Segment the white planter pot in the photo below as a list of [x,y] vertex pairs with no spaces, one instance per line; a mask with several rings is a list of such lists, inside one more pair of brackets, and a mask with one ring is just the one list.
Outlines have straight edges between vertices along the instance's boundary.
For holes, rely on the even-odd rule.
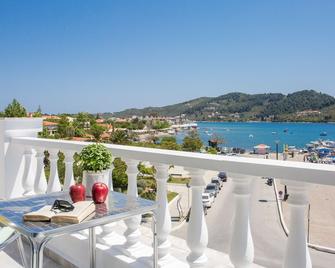
[[105,170],[98,172],[88,171],[84,171],[83,174],[83,182],[82,182],[86,189],[86,195],[87,197],[91,197],[92,195],[91,191],[94,184],[94,183],[99,182],[105,183],[108,187],[109,183],[109,176],[110,170],[108,169],[109,170]]

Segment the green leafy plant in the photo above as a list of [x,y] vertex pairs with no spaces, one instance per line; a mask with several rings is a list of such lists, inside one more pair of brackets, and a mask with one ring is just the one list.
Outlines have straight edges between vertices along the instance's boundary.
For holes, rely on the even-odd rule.
[[83,170],[96,172],[104,170],[109,169],[112,163],[112,155],[104,145],[97,143],[86,146],[83,150],[82,150],[79,156],[80,158],[80,166],[81,164]]

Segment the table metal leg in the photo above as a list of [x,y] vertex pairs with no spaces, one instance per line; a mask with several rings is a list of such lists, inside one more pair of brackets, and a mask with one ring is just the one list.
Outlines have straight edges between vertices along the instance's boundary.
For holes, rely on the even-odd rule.
[[22,240],[21,235],[17,238],[17,243],[21,259],[22,263],[24,268],[29,268],[27,262],[24,249]]
[[96,239],[95,228],[93,227],[91,228],[89,228],[89,241],[90,259],[90,268],[95,268],[96,266]]
[[40,242],[39,243],[30,238],[29,239],[31,246],[31,262],[30,267],[33,268],[43,268],[43,251],[46,244],[49,240],[47,239],[43,240]]
[[152,215],[153,225],[152,224],[153,239],[153,268],[158,268],[158,256],[157,233],[157,225],[156,216],[154,212]]

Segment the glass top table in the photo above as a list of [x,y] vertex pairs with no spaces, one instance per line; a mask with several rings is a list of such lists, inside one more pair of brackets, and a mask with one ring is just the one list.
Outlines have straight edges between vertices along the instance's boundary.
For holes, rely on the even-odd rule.
[[46,205],[52,205],[56,199],[61,199],[71,201],[68,191],[66,191],[48,194],[31,196],[3,201],[0,201],[0,224],[11,227],[24,236],[30,241],[32,250],[31,267],[35,268],[43,267],[43,249],[48,241],[54,237],[79,231],[89,228],[90,261],[91,267],[95,267],[95,232],[94,227],[129,218],[134,216],[151,212],[153,215],[153,228],[154,248],[153,261],[154,267],[157,267],[157,260],[156,223],[154,211],[157,207],[156,202],[140,198],[128,196],[119,192],[110,191],[106,202],[102,204],[96,204],[96,208],[95,215],[86,219],[82,222],[77,224],[44,222],[33,222],[23,221],[23,215],[28,212],[35,211]]

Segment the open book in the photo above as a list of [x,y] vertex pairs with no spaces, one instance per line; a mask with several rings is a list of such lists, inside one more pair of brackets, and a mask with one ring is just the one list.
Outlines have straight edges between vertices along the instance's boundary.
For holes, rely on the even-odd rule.
[[42,208],[36,211],[24,214],[23,219],[26,221],[49,221],[57,223],[79,223],[85,219],[92,214],[95,210],[95,204],[91,201],[80,201],[73,204],[74,210],[67,212],[58,212],[52,211],[50,205],[42,207]]

